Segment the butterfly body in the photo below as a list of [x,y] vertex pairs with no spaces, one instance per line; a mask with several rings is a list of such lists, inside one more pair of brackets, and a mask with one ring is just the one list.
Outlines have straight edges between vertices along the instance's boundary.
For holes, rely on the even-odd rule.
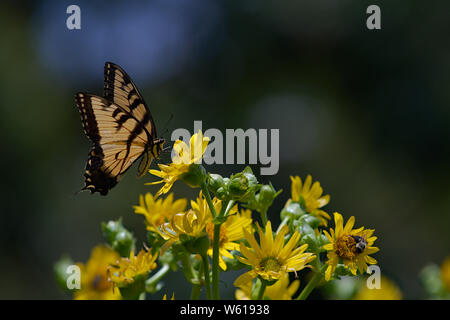
[[81,190],[89,190],[93,193],[98,192],[102,195],[106,195],[117,183],[121,177],[137,159],[142,158],[138,171],[138,176],[145,175],[153,159],[158,157],[163,148],[164,140],[156,138],[156,128],[149,110],[137,88],[123,69],[112,63],[106,62],[105,69],[104,97],[83,93],[77,93],[76,100],[85,133],[93,143],[85,169],[85,185]]

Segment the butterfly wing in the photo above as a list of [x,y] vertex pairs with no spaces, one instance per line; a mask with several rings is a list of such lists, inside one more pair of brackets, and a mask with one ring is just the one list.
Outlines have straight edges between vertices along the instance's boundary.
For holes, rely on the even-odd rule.
[[144,124],[144,129],[147,133],[149,142],[148,149],[141,161],[138,168],[138,177],[142,177],[147,171],[153,159],[157,157],[162,148],[163,140],[155,138],[157,137],[156,128],[152,116],[144,100],[137,87],[125,71],[119,66],[111,62],[106,62],[104,68],[104,95],[106,99],[112,101],[123,108],[125,110],[133,117]]
[[98,96],[82,93],[76,94],[76,101],[80,114],[85,133],[93,143],[94,145],[90,152],[85,171],[85,185],[83,190],[90,190],[91,193],[98,192],[103,195],[106,195],[110,189],[116,185],[120,178],[128,169],[142,154],[147,152],[149,143],[148,134],[145,128],[147,122],[138,120],[125,109],[113,102]]
[[113,102],[121,107],[139,122],[144,123],[145,130],[149,136],[149,141],[152,142],[157,137],[156,128],[150,112],[142,96],[134,83],[124,70],[119,66],[110,62],[106,62],[104,68],[104,97],[108,100]]

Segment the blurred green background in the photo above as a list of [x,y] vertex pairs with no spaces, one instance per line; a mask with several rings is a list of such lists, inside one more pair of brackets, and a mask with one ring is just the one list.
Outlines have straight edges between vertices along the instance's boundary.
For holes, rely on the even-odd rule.
[[[440,263],[450,251],[450,189],[449,184],[450,142],[450,1],[395,1],[200,1],[160,0],[156,1],[2,1],[0,5],[0,93],[1,167],[0,298],[53,299],[71,298],[59,290],[53,275],[53,264],[66,252],[76,261],[87,261],[92,247],[103,241],[99,222],[119,218],[143,241],[145,233],[142,217],[134,215],[132,209],[141,193],[156,192],[157,186],[144,186],[144,182],[155,181],[148,175],[137,181],[134,167],[106,197],[85,193],[75,194],[83,185],[83,172],[90,144],[84,135],[73,95],[79,91],[103,94],[103,62],[112,61],[122,66],[134,80],[149,105],[160,133],[173,112],[165,138],[170,139],[171,130],[182,127],[193,131],[193,120],[203,120],[203,128],[280,128],[280,169],[277,176],[260,176],[261,182],[272,182],[277,189],[284,189],[268,216],[278,225],[279,211],[290,194],[290,175],[312,175],[332,197],[326,212],[340,211],[347,219],[354,214],[358,226],[375,228],[381,250],[376,256],[382,271],[400,286],[405,298],[421,298],[424,294],[417,275],[427,262]],[[382,30],[371,31],[366,28],[366,9],[371,3],[381,6]],[[81,7],[81,30],[67,30],[66,7],[75,3]],[[179,273],[167,278],[165,292],[169,293],[186,283]],[[222,277],[223,298],[232,298],[234,275]],[[173,189],[177,196],[193,197],[195,192],[179,182]],[[211,171],[226,174],[240,170],[242,166],[208,166]],[[189,291],[176,290],[176,298],[188,298]]]

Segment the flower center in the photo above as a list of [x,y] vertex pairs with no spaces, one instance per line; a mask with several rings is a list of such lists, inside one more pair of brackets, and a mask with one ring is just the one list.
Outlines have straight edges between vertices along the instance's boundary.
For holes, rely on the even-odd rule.
[[260,263],[260,268],[261,268],[266,272],[278,272],[281,270],[282,264],[274,257],[267,257],[263,259],[262,259]]
[[335,251],[337,255],[344,259],[350,260],[354,259],[357,255],[358,253],[356,245],[357,244],[355,238],[349,235],[344,235],[337,239],[335,243]]

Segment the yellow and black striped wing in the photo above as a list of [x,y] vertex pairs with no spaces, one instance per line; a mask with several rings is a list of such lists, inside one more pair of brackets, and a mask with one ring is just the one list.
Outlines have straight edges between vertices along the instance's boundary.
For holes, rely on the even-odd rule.
[[106,62],[104,68],[104,97],[108,100],[113,102],[128,112],[130,117],[133,117],[140,122],[144,123],[144,127],[149,135],[149,141],[153,141],[157,136],[155,125],[150,112],[142,96],[134,83],[124,70],[119,66],[111,62]]
[[82,190],[90,190],[91,193],[98,192],[103,195],[106,195],[110,189],[116,185],[120,178],[134,162],[142,155],[147,152],[149,144],[149,136],[147,128],[149,121],[139,117],[135,117],[138,113],[133,113],[114,102],[98,96],[82,93],[76,94],[76,102],[79,109],[84,130],[86,134],[93,143],[86,166],[85,175],[85,185]]

